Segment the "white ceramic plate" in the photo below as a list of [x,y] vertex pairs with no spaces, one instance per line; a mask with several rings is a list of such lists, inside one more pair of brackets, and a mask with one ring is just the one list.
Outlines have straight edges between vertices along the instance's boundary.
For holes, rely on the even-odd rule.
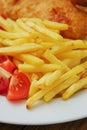
[[25,102],[21,102],[15,103],[8,102],[6,98],[1,96],[0,99],[0,122],[8,123],[13,124],[33,125],[38,125],[53,124],[58,123],[71,121],[79,119],[86,117],[87,117],[87,90],[82,90],[84,91],[79,92],[73,96],[73,97],[66,101],[63,101],[63,100],[59,98],[52,101],[52,102],[45,104],[47,103],[39,102],[41,103],[32,109],[31,110],[27,110],[25,106]]

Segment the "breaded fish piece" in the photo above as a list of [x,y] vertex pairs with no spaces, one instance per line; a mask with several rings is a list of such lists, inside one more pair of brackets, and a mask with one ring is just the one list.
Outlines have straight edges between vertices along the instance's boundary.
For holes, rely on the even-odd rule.
[[[37,17],[43,19],[52,20],[50,21],[55,21],[68,24],[69,25],[69,29],[65,31],[62,31],[61,33],[64,37],[68,38],[77,39],[83,39],[87,37],[87,13],[81,10],[70,1],[72,0],[0,0],[0,4],[1,14],[2,15],[5,17],[9,17],[15,20],[18,18],[23,17]],[[77,0],[73,0],[74,2]],[[80,1],[82,0],[78,0]]]

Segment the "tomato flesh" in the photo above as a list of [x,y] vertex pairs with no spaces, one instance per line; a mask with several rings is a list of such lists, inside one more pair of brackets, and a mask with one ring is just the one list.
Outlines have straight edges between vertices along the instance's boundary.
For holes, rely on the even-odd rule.
[[10,77],[10,73],[9,73],[2,68],[0,66],[0,94],[6,94],[8,90]]
[[11,77],[8,91],[7,98],[9,100],[19,100],[28,98],[28,95],[30,87],[30,81],[27,76],[23,73],[21,72],[19,72],[15,74]]
[[0,94],[6,94],[8,90],[9,84],[9,79],[8,79],[4,77],[1,77],[0,75]]
[[14,73],[12,72],[16,69],[16,65],[10,60],[11,59],[6,56],[2,55],[0,57],[0,66],[6,70],[11,73]]

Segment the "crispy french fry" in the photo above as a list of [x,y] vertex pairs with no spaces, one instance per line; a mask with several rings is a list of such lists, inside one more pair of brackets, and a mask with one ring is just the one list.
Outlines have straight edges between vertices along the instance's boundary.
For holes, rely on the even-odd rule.
[[21,55],[17,56],[17,58],[25,62],[26,63],[32,64],[33,65],[40,66],[44,64],[44,61],[41,59],[33,55],[27,54],[19,54]]
[[26,101],[26,106],[28,109],[32,107],[32,106],[37,100],[41,99],[44,95],[44,91],[42,90],[40,90],[37,92]]
[[[71,80],[69,82],[71,86],[73,80],[75,82],[80,78],[77,76],[74,77],[73,75],[79,73],[83,71],[85,69],[80,65],[78,66],[66,73],[60,78],[59,79],[54,85],[47,87],[39,91],[30,98],[28,99],[26,103],[26,107],[29,108],[38,100],[40,99],[50,91],[51,92],[50,90],[52,90],[53,93],[53,90],[52,89],[59,85],[59,83],[60,85],[62,81],[63,83],[66,79],[70,78]],[[47,100],[47,99],[46,97],[46,101],[50,100],[56,95],[54,94]],[[67,82],[65,85],[66,87]],[[44,99],[45,101],[45,96]],[[68,80],[67,81],[68,83]]]
[[87,83],[87,77],[86,77],[82,79],[81,79],[75,83],[70,86],[64,93],[62,97],[64,100],[65,100],[69,98],[75,93],[80,90],[84,88],[85,85],[86,87]]
[[51,51],[48,50],[46,51],[45,52],[43,55],[46,59],[52,63],[54,63],[61,67],[62,70],[68,71],[69,69],[69,67],[65,66],[67,65],[62,62],[57,58],[56,59],[56,55],[55,57],[51,52]]
[[25,32],[15,32],[11,33],[13,32],[8,32],[1,30],[0,31],[0,37],[4,38],[13,39],[21,38],[22,36],[22,38],[25,37],[27,37],[25,38],[32,36],[28,34],[30,33]]
[[40,49],[42,49],[42,46],[34,43],[26,43],[22,45],[21,44],[21,48],[19,44],[19,46],[15,46],[5,47],[0,48],[0,54],[9,55],[17,55],[15,54],[25,53],[33,51]]
[[57,70],[51,73],[51,74],[46,77],[45,84],[46,88],[48,86],[52,86],[50,85],[55,84],[55,82],[63,73],[62,74],[61,70]]
[[87,55],[87,50],[71,50],[73,51],[66,52],[59,55],[59,58],[65,59],[63,58],[72,58],[76,57],[81,59],[82,58],[86,57]]
[[87,41],[85,40],[70,40],[66,42],[65,41],[64,46],[68,47],[72,49],[86,49],[87,47]]
[[80,60],[82,59],[80,59],[76,57],[77,58],[72,59],[70,58],[62,60],[62,62],[66,64],[69,68],[71,68],[75,67],[75,66],[80,64]]
[[[60,79],[55,83],[53,91],[51,87],[50,88],[49,92],[44,98],[45,101],[49,101],[57,94],[61,91],[67,88],[66,85],[67,83],[66,82],[68,82],[67,78],[68,80],[69,76],[70,78],[72,74],[73,76],[73,78],[77,80],[80,78],[74,74],[78,74],[80,70],[81,72],[84,71],[85,67],[84,69],[84,66],[87,67],[86,64],[87,66],[87,62],[84,63],[75,67],[69,71],[65,73],[61,78],[60,76]],[[61,87],[61,83],[65,81],[66,79],[65,86],[64,84],[65,87]],[[72,81],[71,82],[72,84]],[[75,82],[76,82],[76,81],[75,80]],[[74,82],[73,81],[73,83],[74,83]],[[59,86],[59,87],[58,88],[58,86]],[[68,87],[69,87],[69,86],[68,85]],[[51,90],[51,91],[50,92],[50,90]]]
[[58,46],[55,47],[59,47],[57,44],[56,42],[52,42],[48,41],[50,42],[42,42],[40,43],[43,47],[45,50],[50,48],[56,45]]
[[29,97],[33,96],[35,93],[39,91],[39,89],[36,84],[37,82],[37,80],[33,80],[31,84],[29,93]]
[[68,29],[68,25],[66,24],[62,24],[57,22],[53,22],[46,20],[44,20],[43,23],[44,23],[46,27],[54,29],[63,30],[67,30]]
[[1,41],[2,45],[7,46],[12,46],[21,45],[25,43],[28,43],[29,41],[29,39],[27,38],[22,38],[18,39],[15,40],[5,39]]
[[49,101],[54,97],[60,92],[64,90],[74,83],[79,80],[79,77],[75,76],[74,76],[72,77],[71,77],[67,80],[64,82],[60,84],[54,88],[44,96],[44,99],[47,103]]
[[16,22],[19,27],[21,27],[24,31],[28,31],[27,32],[32,34],[32,37],[36,38],[38,36],[38,32],[36,31],[32,28],[26,25],[22,20],[23,19],[18,19]]
[[41,66],[40,67],[31,65],[29,64],[19,64],[18,67],[20,71],[27,72],[44,72],[44,73],[49,72],[56,71],[54,70],[61,69],[55,64],[44,64]]
[[38,88],[42,89],[47,86],[44,85],[46,85],[46,81],[48,77],[53,73],[51,72],[47,72],[49,73],[44,74],[37,82],[36,84]]
[[44,24],[47,28],[61,30],[67,30],[68,29],[68,25],[66,24],[62,24],[57,22],[53,22],[46,20],[42,20],[38,18],[30,18],[31,22],[32,20],[33,22],[38,24],[39,23]]
[[0,26],[6,30],[7,32],[8,30],[8,32],[13,30],[13,28],[10,23],[9,25],[8,23],[4,18],[0,16]]
[[16,22],[9,18],[6,19],[6,20],[9,25],[11,25],[11,29],[13,29],[9,32],[24,32],[24,30],[19,27],[18,26],[16,23]]
[[25,23],[27,24],[27,25],[33,28],[39,32],[55,40],[59,40],[62,39],[62,36],[56,33],[51,31],[45,27],[39,25],[39,26],[36,24],[30,21]]

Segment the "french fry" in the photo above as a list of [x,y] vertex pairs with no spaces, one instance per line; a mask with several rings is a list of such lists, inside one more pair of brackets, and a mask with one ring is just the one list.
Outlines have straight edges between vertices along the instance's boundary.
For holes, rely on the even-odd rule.
[[25,43],[28,43],[29,41],[29,39],[27,38],[22,38],[13,40],[7,39],[5,39],[1,41],[2,45],[7,46],[12,46],[21,45]]
[[85,85],[86,87],[87,83],[87,77],[81,79],[80,80],[73,84],[66,90],[62,96],[63,99],[65,100],[69,98],[75,93],[80,90],[84,88]]
[[79,49],[86,49],[87,47],[87,42],[82,40],[69,40],[71,39],[64,41],[60,44],[62,44],[62,46],[60,46],[60,51],[59,49],[58,53],[66,51],[65,52],[68,50]]
[[[42,20],[38,18],[31,18],[28,20],[35,22],[33,23],[37,23],[38,25],[38,23],[43,24],[48,28],[58,30],[67,30],[68,29],[68,25],[66,24],[62,24],[57,22],[53,22],[46,20]],[[26,19],[26,21],[27,21],[27,20]]]
[[56,59],[56,55],[55,57],[51,52],[52,51],[46,50],[48,51],[44,51],[46,52],[42,55],[49,61],[51,62],[49,63],[54,63],[61,67],[63,70],[68,71],[69,69],[69,67],[65,66],[67,65],[62,62],[57,58]]
[[39,89],[36,84],[37,82],[37,80],[33,80],[31,84],[29,94],[29,98],[35,94],[35,93],[39,91]]
[[87,55],[87,50],[71,50],[73,51],[66,52],[59,55],[59,58],[63,59],[66,58],[72,58],[77,57],[81,59],[82,58],[86,57]]
[[2,55],[3,54],[8,55],[12,55],[10,56],[22,53],[25,53],[33,51],[40,49],[42,49],[42,46],[34,43],[26,43],[22,45],[21,44],[21,48],[19,44],[19,46],[15,46],[5,47],[0,48],[0,54]]
[[64,90],[74,83],[79,80],[79,77],[75,76],[71,77],[64,82],[60,84],[47,93],[44,97],[44,99],[47,103],[49,101],[54,97],[60,92]]
[[[84,66],[87,67],[86,65],[87,65],[87,62],[84,63],[75,67],[72,69],[64,74],[62,77],[60,77],[60,79],[55,83],[55,85],[54,85],[54,89],[52,90],[52,88],[50,87],[51,89],[49,90],[49,93],[44,98],[45,101],[49,101],[57,94],[61,91],[63,90],[66,89],[66,85],[67,83],[66,82],[68,82],[68,80],[67,79],[70,77],[71,77],[71,74],[73,76],[74,79],[78,80],[80,78],[74,74],[79,74],[79,71],[84,71],[85,68],[84,68]],[[64,82],[66,80],[65,85],[64,85],[65,87],[61,87],[61,83]],[[71,82],[72,83],[72,81]],[[76,82],[76,81],[75,81]],[[74,82],[73,82],[74,83]],[[59,87],[58,86],[59,86]],[[69,86],[68,86],[69,87]],[[51,90],[51,91],[50,91]]]
[[46,20],[44,20],[43,23],[44,23],[46,27],[53,29],[62,30],[67,30],[68,29],[68,25],[66,24],[62,24],[57,22],[53,22]]
[[44,96],[44,91],[42,90],[40,90],[37,92],[26,101],[26,108],[30,109],[35,102],[40,99]]
[[37,81],[36,86],[41,89],[44,89],[42,88],[46,87],[46,81],[48,77],[53,73],[51,72],[49,72],[45,74]]
[[24,32],[24,30],[19,27],[16,23],[16,22],[9,18],[6,19],[6,20],[9,25],[11,25],[11,29],[13,29],[9,32]]
[[0,16],[0,26],[6,30],[7,32],[8,30],[8,32],[13,30],[13,27],[9,24],[8,23],[4,18]]
[[25,32],[12,32],[14,33],[3,31],[4,30],[0,30],[0,37],[5,38],[11,39],[15,39],[23,37],[27,37],[26,38],[30,36],[29,33]]
[[19,64],[18,67],[20,71],[27,72],[44,72],[45,73],[54,71],[58,69],[61,69],[55,64],[43,64],[42,66],[38,67],[33,65],[27,64]]
[[[69,82],[71,84],[73,80],[75,82],[80,78],[77,76],[74,77],[73,75],[79,73],[83,71],[85,69],[80,65],[78,66],[66,73],[62,76],[61,75],[61,79],[60,77],[59,79],[55,84],[45,88],[39,91],[27,100],[26,105],[27,108],[30,108],[36,101],[40,99],[45,95],[46,95],[46,93],[50,92],[48,91],[52,92],[54,91],[53,90],[52,89],[56,87],[57,86],[70,77],[71,80]],[[54,94],[50,97],[51,98],[47,100],[47,97],[46,100],[47,101],[51,99],[56,95]],[[45,96],[44,99],[45,101]],[[68,80],[66,81],[68,82]],[[52,91],[51,91],[49,90],[52,90]]]
[[62,62],[68,66],[70,68],[72,68],[79,64],[80,64],[81,59],[80,59],[76,57],[77,58],[72,59],[70,58],[62,60]]
[[28,32],[30,34],[31,33],[32,34],[32,38],[35,37],[35,39],[38,35],[38,32],[36,31],[32,28],[26,25],[22,20],[23,19],[18,19],[16,22],[19,27],[23,29],[23,30]]
[[59,47],[57,44],[59,43],[53,42],[41,42],[40,44],[42,45],[45,50],[50,48],[54,46]]
[[48,86],[52,86],[50,85],[55,84],[55,82],[62,74],[61,70],[57,70],[51,73],[51,74],[46,77],[45,84],[46,88]]
[[27,24],[27,25],[33,28],[39,32],[55,40],[59,40],[62,39],[62,36],[56,33],[51,31],[45,27],[39,25],[39,26],[34,23],[30,21],[25,23]]
[[33,55],[29,54],[19,54],[21,55],[17,56],[17,58],[25,62],[26,63],[28,63],[36,66],[40,66],[44,64],[44,61],[41,59]]

